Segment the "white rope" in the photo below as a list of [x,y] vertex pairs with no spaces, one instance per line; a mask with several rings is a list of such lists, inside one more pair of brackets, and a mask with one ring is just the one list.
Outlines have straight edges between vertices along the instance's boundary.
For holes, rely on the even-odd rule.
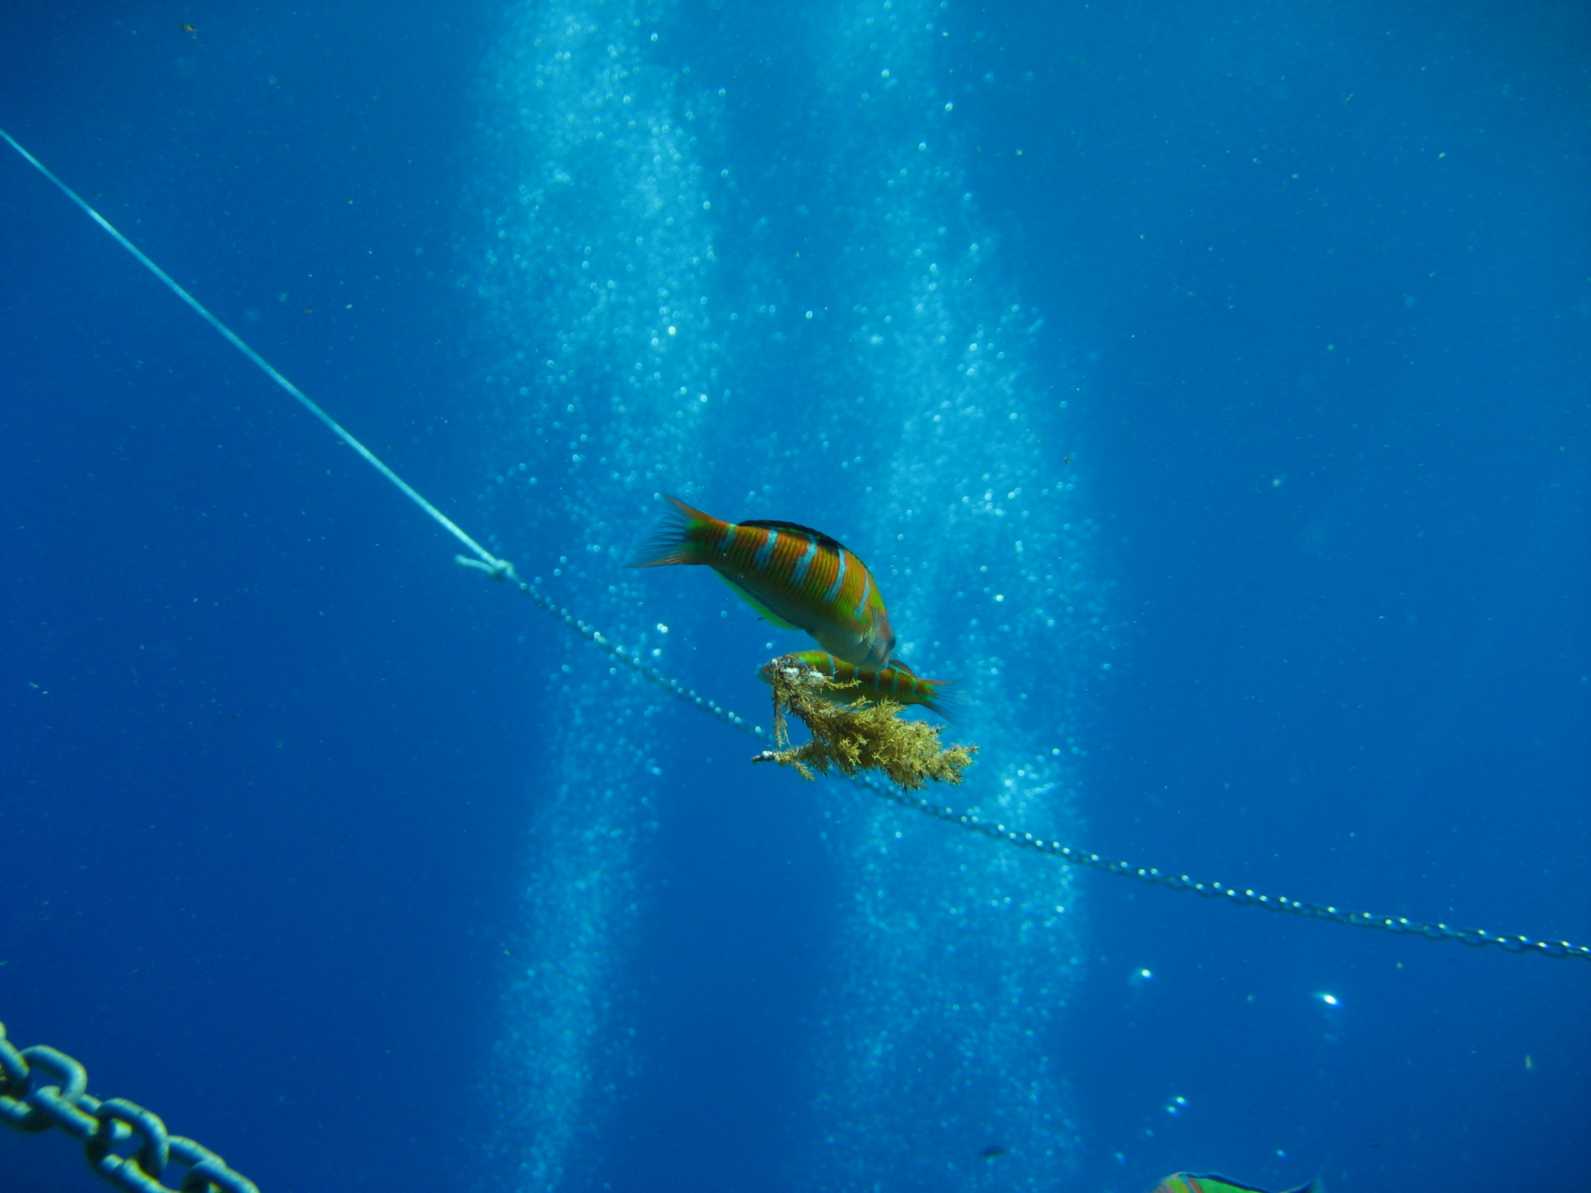
[[495,557],[409,484],[216,316],[5,130],[0,127],[0,136],[28,163],[59,190],[221,336],[373,468],[453,536],[491,571],[512,573],[512,565]]

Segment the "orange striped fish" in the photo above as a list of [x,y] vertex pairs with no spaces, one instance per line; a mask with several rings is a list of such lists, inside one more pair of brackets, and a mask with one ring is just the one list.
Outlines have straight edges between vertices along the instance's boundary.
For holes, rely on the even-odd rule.
[[896,660],[882,667],[855,666],[822,651],[804,651],[785,655],[764,665],[758,673],[766,681],[771,682],[773,672],[778,669],[813,672],[843,684],[857,684],[840,690],[825,689],[820,693],[823,698],[839,703],[848,703],[856,699],[889,700],[898,704],[920,706],[949,719],[946,695],[942,690],[950,681],[920,678],[903,662]]
[[869,570],[855,554],[826,534],[790,522],[755,520],[736,523],[717,519],[671,496],[672,516],[653,539],[646,557],[630,566],[647,567],[683,564],[709,566],[743,599],[773,624],[806,631],[829,653],[846,662],[864,666],[884,666],[896,642],[881,595]]

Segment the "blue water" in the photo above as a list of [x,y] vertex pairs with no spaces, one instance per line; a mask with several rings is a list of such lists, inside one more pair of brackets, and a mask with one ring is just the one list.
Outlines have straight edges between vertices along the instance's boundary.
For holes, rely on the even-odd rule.
[[[704,573],[624,569],[674,491],[723,516],[796,519],[840,537],[872,565],[913,665],[956,680],[969,708],[950,732],[983,748],[953,804],[1111,857],[1322,903],[1553,939],[1591,942],[1591,387],[1591,21],[1578,4],[1258,5],[975,6],[916,1],[788,6],[684,4],[373,5],[47,5],[0,16],[0,122],[397,470],[556,600],[676,679],[756,722],[769,715],[755,666],[803,640],[760,622]],[[5,512],[0,1018],[14,1042],[55,1044],[86,1063],[91,1093],[137,1099],[268,1189],[1148,1190],[1174,1169],[1215,1170],[1265,1188],[1552,1188],[1584,1164],[1587,966],[1234,909],[1011,849],[902,810],[856,787],[749,766],[756,742],[632,675],[517,595],[451,563],[458,545],[325,433],[10,151],[0,152],[0,486]],[[64,1137],[0,1132],[0,1188],[102,1189]]]

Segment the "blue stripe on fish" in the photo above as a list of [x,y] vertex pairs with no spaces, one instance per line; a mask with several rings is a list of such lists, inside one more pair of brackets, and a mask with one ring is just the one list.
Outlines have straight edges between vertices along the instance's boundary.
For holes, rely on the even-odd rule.
[[868,598],[871,592],[871,575],[864,573],[864,580],[860,598],[853,612],[852,616],[857,619],[861,619],[865,612]]
[[837,598],[845,575],[847,551],[843,549],[837,551],[837,566],[836,575],[830,587],[825,594],[824,600],[831,602]]
[[754,565],[760,570],[766,570],[769,563],[772,558],[779,536],[779,531],[768,529],[766,540],[754,557]]
[[719,548],[721,553],[727,554],[731,551],[736,537],[737,527],[734,523],[729,523],[727,526],[724,539]]
[[812,562],[817,554],[818,544],[816,539],[809,537],[805,551],[795,566],[792,577],[793,583],[798,586],[802,585]]

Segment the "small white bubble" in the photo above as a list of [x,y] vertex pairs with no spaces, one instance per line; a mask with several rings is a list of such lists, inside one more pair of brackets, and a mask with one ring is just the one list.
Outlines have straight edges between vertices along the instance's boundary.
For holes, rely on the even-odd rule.
[[659,633],[664,634],[669,633],[669,626],[665,623],[660,622],[656,624],[656,628]]

